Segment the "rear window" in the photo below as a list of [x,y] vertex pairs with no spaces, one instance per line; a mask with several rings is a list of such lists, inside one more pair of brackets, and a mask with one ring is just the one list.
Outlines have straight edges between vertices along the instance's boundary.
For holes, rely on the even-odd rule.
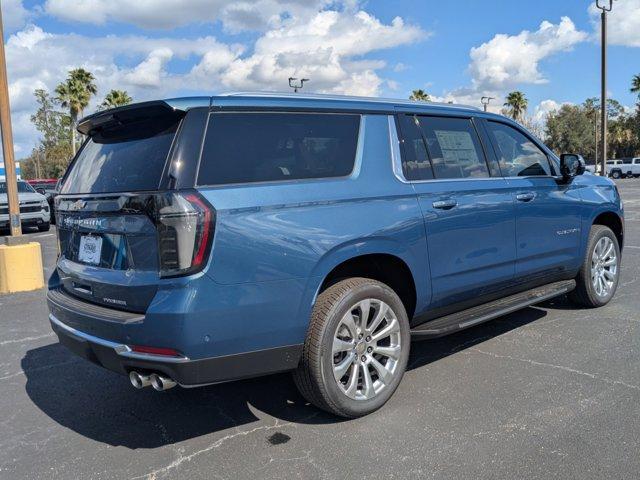
[[276,113],[217,113],[210,116],[198,177],[198,185],[215,185],[317,178],[338,177],[349,175],[353,170],[356,153],[360,116],[353,114]]
[[102,132],[91,137],[85,144],[64,181],[61,192],[66,194],[81,193],[100,193],[154,190],[158,188],[171,145],[177,129],[177,123],[170,123],[161,118],[157,121],[134,124],[115,130]]

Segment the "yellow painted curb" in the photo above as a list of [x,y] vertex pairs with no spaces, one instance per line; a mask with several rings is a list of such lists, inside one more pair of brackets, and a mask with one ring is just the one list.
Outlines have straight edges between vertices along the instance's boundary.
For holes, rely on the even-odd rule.
[[7,246],[9,245],[0,245],[0,293],[9,293],[33,290],[43,288],[44,284],[44,280],[41,250],[40,243],[32,242],[27,244]]

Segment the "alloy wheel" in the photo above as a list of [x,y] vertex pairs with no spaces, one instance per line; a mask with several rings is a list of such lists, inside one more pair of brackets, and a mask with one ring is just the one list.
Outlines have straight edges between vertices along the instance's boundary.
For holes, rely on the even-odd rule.
[[350,398],[357,400],[367,400],[376,396],[390,384],[397,374],[402,347],[400,324],[392,308],[381,300],[370,298],[358,302],[350,308],[340,321],[334,333],[332,352],[334,378],[342,392]]
[[611,291],[614,286],[618,272],[618,260],[617,251],[613,242],[610,238],[605,236],[599,239],[593,251],[591,262],[591,280],[595,293],[600,297],[606,297]]

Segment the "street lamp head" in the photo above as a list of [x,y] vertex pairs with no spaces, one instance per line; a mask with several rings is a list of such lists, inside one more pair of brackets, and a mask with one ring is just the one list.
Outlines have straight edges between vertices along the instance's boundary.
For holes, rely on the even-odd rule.
[[[307,78],[303,78],[298,81],[298,77],[289,77],[288,82],[289,82],[289,86],[294,89],[294,92],[298,93],[298,89],[304,88],[303,87],[305,82],[311,80]],[[297,81],[299,82],[295,83],[293,83]]]
[[604,12],[610,12],[612,9],[613,1],[615,0],[596,0],[596,7]]

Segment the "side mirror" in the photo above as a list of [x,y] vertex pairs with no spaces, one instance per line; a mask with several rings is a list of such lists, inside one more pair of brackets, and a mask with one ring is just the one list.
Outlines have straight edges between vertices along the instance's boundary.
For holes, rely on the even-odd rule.
[[560,168],[562,176],[564,181],[568,182],[576,176],[581,175],[585,172],[585,162],[581,156],[576,154],[562,154],[560,158]]
[[46,192],[44,188],[40,187],[38,188],[36,188],[36,192],[42,195],[46,195]]

